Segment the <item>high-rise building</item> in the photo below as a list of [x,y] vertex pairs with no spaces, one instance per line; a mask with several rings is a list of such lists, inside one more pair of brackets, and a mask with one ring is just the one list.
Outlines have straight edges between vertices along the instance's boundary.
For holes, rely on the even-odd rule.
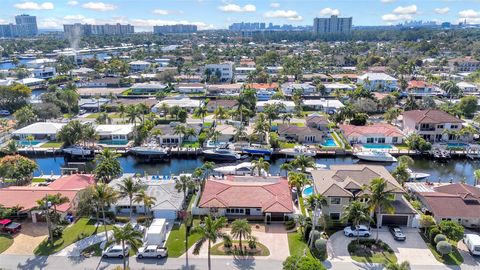
[[75,36],[81,36],[104,35],[125,35],[134,33],[134,26],[130,25],[123,25],[118,23],[113,25],[108,24],[102,25],[97,25],[83,24],[78,23],[74,24],[64,25],[64,34],[67,38]]
[[31,37],[37,35],[38,31],[36,17],[24,14],[15,16],[16,24],[8,24],[0,25],[0,37],[6,37],[10,38],[15,37]]
[[318,34],[347,34],[351,32],[352,24],[352,17],[340,18],[337,16],[332,15],[330,18],[314,18],[313,31]]
[[196,25],[195,25],[175,24],[177,25],[170,25],[154,26],[154,33],[156,34],[175,33],[193,33],[197,32],[197,25]]

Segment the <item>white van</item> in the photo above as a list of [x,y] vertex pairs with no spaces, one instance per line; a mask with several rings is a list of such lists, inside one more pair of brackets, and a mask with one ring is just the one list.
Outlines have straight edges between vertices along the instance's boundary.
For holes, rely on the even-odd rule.
[[480,255],[480,236],[475,234],[465,234],[463,238],[463,241],[467,247],[471,255]]

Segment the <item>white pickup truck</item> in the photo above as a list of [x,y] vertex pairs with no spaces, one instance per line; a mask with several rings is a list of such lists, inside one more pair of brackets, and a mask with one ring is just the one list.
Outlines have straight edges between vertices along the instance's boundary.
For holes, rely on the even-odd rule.
[[166,247],[162,247],[155,245],[150,245],[139,248],[137,256],[137,258],[141,259],[144,258],[159,258],[157,259],[163,258],[168,256],[168,252]]

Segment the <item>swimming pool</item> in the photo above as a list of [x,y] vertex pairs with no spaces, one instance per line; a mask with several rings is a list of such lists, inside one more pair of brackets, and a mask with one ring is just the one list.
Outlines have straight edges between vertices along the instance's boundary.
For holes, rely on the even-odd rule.
[[101,140],[100,139],[99,144],[112,145],[124,145],[128,144],[128,140]]
[[464,148],[469,146],[469,144],[467,143],[447,143],[447,146],[450,148]]
[[307,186],[305,189],[304,187],[303,194],[306,198],[307,197],[312,195],[313,193],[313,186]]
[[368,144],[363,144],[362,147],[368,149],[393,149],[393,147],[392,145],[384,144],[380,144],[366,143]]
[[325,140],[325,142],[321,144],[321,146],[328,147],[336,147],[338,146],[333,138],[329,138]]
[[42,143],[42,141],[36,140],[29,141],[25,140],[20,140],[22,141],[17,141],[17,143],[21,146],[35,146],[41,143]]

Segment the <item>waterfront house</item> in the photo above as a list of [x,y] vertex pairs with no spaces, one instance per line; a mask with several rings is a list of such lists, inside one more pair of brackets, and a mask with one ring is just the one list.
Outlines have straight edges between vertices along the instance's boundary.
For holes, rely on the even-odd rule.
[[202,76],[198,75],[190,75],[182,74],[180,75],[175,75],[174,77],[175,81],[177,81],[181,83],[200,83],[202,80]]
[[324,133],[319,130],[315,128],[312,128],[308,126],[299,126],[291,124],[279,124],[277,131],[280,139],[290,141],[295,141],[299,143],[311,144],[323,142]]
[[12,133],[14,137],[18,137],[19,139],[24,140],[31,135],[35,140],[55,140],[57,134],[66,123],[43,122],[37,122],[17,130]]
[[311,95],[315,93],[316,93],[316,89],[313,85],[306,83],[292,83],[288,82],[281,85],[281,89],[284,95],[287,96],[292,96],[295,91],[299,91],[304,95]]
[[213,75],[217,76],[219,80],[224,82],[232,80],[234,75],[233,72],[233,63],[231,62],[223,62],[225,63],[217,64],[206,64],[205,67],[205,71],[210,73],[210,76],[214,76]]
[[266,101],[270,100],[272,96],[276,93],[279,86],[278,83],[250,83],[252,84],[248,84],[244,87],[247,89],[254,89],[256,92],[257,100],[260,101]]
[[448,60],[448,65],[450,69],[450,71],[455,72],[475,72],[475,71],[480,69],[480,61],[479,61],[472,57],[463,57],[461,58],[453,58]]
[[[402,124],[403,132],[407,135],[414,133],[421,135],[426,140],[431,142],[454,141],[458,138],[453,132],[457,132],[461,130],[464,121],[441,110],[413,110],[403,112],[403,119]],[[467,138],[465,139],[469,140],[471,139]]]
[[237,82],[245,82],[248,78],[249,73],[257,71],[255,67],[236,67],[235,70],[235,78]]
[[120,87],[120,78],[112,77],[103,77],[105,78],[94,79],[89,81],[81,82],[76,83],[77,87],[93,88],[96,87],[110,87],[115,88]]
[[422,211],[433,216],[437,223],[441,222],[443,220],[451,220],[456,221],[466,227],[473,228],[480,228],[480,188],[461,183],[448,184],[444,185],[429,185],[425,183],[407,183],[407,187],[422,204]]
[[186,110],[189,112],[193,112],[196,108],[200,107],[203,103],[203,101],[180,96],[177,97],[164,99],[159,102],[152,108],[152,112],[156,113],[160,113],[161,112],[161,108],[163,104],[166,104],[169,108],[177,106]]
[[372,165],[331,165],[328,170],[316,170],[312,172],[315,194],[320,194],[326,198],[328,202],[327,206],[322,207],[322,213],[328,215],[332,221],[339,222],[347,205],[353,200],[359,198],[365,194],[363,187],[370,184],[372,179],[380,177],[387,181],[387,185],[386,190],[392,193],[392,205],[394,209],[393,213],[382,213],[376,217],[377,222],[382,225],[412,226],[412,222],[416,214],[416,212],[407,200],[402,196],[406,193],[402,187],[386,169],[384,166]]
[[294,112],[295,107],[295,103],[293,101],[279,100],[269,100],[267,101],[258,101],[256,104],[257,113],[258,112],[263,112],[265,106],[270,105],[278,104],[282,104],[284,105],[284,109],[283,109],[279,112],[284,113],[290,113]]
[[462,92],[476,92],[477,90],[477,86],[474,84],[466,82],[458,82],[456,85],[460,88]]
[[344,92],[352,90],[354,90],[354,88],[352,85],[348,84],[341,83],[335,82],[337,83],[330,83],[324,84],[326,93],[329,94],[331,94],[338,90],[339,91]]
[[220,106],[228,110],[233,109],[238,105],[238,101],[235,99],[211,99],[207,104],[207,111],[211,113],[213,113],[214,112],[216,108],[220,107]]
[[329,121],[325,115],[317,114],[318,113],[314,113],[309,115],[306,117],[306,125],[309,127],[317,129],[323,131],[327,131],[328,129],[328,127]]
[[12,186],[0,189],[0,205],[9,208],[20,206],[21,207],[20,214],[25,214],[35,222],[45,220],[45,219],[42,215],[42,210],[38,210],[38,205],[37,201],[44,199],[48,195],[54,195],[60,193],[61,195],[69,198],[69,202],[56,206],[57,212],[62,213],[74,213],[76,205],[78,204],[78,193],[89,186],[96,184],[92,175],[72,174],[74,175],[63,176],[54,181],[47,186]]
[[150,68],[151,64],[150,62],[142,61],[133,61],[128,64],[131,72],[142,72]]
[[338,100],[334,99],[326,99],[322,98],[320,99],[306,99],[302,101],[303,106],[310,110],[321,111],[330,114],[332,114],[338,111],[343,107],[344,107],[343,103]]
[[152,134],[158,134],[154,136],[159,144],[171,146],[172,145],[176,145],[180,146],[184,141],[194,142],[198,141],[198,136],[201,130],[201,125],[187,125],[187,128],[193,128],[196,134],[188,137],[181,134],[177,134],[175,131],[175,127],[181,123],[176,122],[172,122],[167,125],[158,125],[154,127],[151,131]]
[[416,96],[431,96],[436,94],[435,90],[433,85],[424,81],[416,80],[412,80],[408,82],[407,90],[407,93]]
[[276,221],[284,221],[286,217],[294,213],[292,198],[290,189],[286,178],[277,176],[270,176],[266,178],[255,176],[226,176],[225,180],[217,180],[211,179],[207,180],[197,207],[192,208],[193,214],[200,215],[205,215],[212,214],[220,216],[224,216],[230,219],[245,218],[249,220],[263,221],[267,222]]
[[201,83],[180,83],[176,85],[175,86],[175,90],[180,93],[183,94],[191,94],[204,93],[205,91],[205,85]]
[[239,95],[240,92],[243,86],[243,84],[239,83],[235,83],[233,84],[223,84],[207,85],[207,94],[210,96],[234,96]]
[[32,70],[33,77],[39,79],[44,79],[46,80],[54,77],[57,75],[56,68],[54,67],[42,67],[40,68],[36,68]]
[[[178,192],[175,187],[175,183],[173,180],[151,179],[142,178],[141,184],[145,187],[146,194],[156,199],[154,205],[149,208],[147,212],[142,202],[132,202],[132,209],[134,214],[151,215],[156,219],[161,218],[169,220],[173,220],[177,219],[182,208],[184,200],[183,192]],[[130,200],[126,197],[120,197],[115,203],[111,205],[111,211],[117,214],[121,214],[128,215],[130,212]],[[115,179],[108,184],[115,189],[118,189],[118,185],[121,184],[123,177],[122,178]],[[133,177],[133,175],[125,175],[124,177]],[[151,178],[153,176],[146,176]]]
[[384,123],[374,123],[363,126],[360,126],[341,124],[339,128],[345,139],[351,144],[402,144],[404,139],[405,135],[400,129],[390,124]]
[[117,124],[113,125],[99,125],[95,127],[95,129],[99,137],[99,144],[116,145],[122,145],[127,144],[132,137],[134,128],[134,124],[124,124],[120,125]]
[[168,87],[166,85],[159,83],[135,83],[131,88],[131,93],[137,95],[143,95],[154,94],[163,90]]
[[98,112],[101,110],[102,106],[108,104],[110,101],[110,99],[104,98],[83,98],[79,100],[78,104],[80,109],[89,112]]
[[358,78],[358,84],[362,85],[365,89],[372,91],[388,92],[393,91],[397,89],[397,79],[387,74],[383,73],[366,73],[364,74]]

